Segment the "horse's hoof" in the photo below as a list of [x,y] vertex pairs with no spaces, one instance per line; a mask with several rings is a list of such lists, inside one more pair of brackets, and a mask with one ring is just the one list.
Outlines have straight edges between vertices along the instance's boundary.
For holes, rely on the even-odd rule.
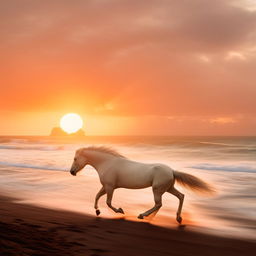
[[96,211],[96,215],[99,216],[100,214],[100,210],[98,208]]
[[176,219],[179,224],[183,223],[182,222],[182,217],[178,216],[177,217]]
[[120,208],[116,211],[119,213],[125,214],[124,213],[124,212],[122,208]]
[[144,217],[141,213],[138,217],[140,219],[144,219]]

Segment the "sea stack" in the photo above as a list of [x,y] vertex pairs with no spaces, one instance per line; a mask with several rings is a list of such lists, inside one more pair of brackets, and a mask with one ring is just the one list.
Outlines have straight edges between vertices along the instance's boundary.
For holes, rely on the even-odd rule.
[[77,132],[69,134],[64,131],[59,127],[54,127],[51,131],[51,132],[50,136],[57,137],[83,137],[85,136],[85,132],[81,129],[80,128]]

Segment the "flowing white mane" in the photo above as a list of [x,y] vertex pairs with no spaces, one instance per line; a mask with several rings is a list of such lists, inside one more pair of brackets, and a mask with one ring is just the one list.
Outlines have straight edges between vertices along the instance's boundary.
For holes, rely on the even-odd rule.
[[115,150],[111,148],[103,146],[90,146],[83,149],[86,150],[95,151],[108,154],[119,157],[125,158],[127,158]]

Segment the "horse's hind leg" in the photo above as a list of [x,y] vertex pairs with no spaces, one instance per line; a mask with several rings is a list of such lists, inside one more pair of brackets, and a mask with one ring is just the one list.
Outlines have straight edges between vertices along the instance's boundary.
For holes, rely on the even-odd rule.
[[180,216],[181,214],[184,198],[184,194],[183,194],[173,187],[169,189],[168,192],[172,194],[178,198],[179,200],[179,204],[177,212],[177,216],[176,218],[177,222],[181,223],[182,221],[182,217]]
[[164,190],[160,188],[153,188],[154,199],[155,203],[154,207],[143,213],[138,216],[139,219],[143,219],[146,216],[148,216],[154,212],[156,212],[161,208],[162,204],[162,197],[163,193],[167,190]]
[[98,208],[98,201],[100,198],[102,196],[106,194],[105,188],[103,186],[97,194],[95,198],[95,202],[94,207],[96,211],[96,212],[97,217],[100,213],[100,210]]

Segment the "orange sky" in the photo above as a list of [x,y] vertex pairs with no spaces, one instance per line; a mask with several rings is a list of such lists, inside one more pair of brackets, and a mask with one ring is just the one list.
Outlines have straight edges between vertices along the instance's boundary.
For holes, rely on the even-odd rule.
[[126,0],[87,0],[54,0],[13,0],[0,2],[1,24],[0,34],[1,38],[0,115],[0,135],[47,135],[53,126],[57,126],[61,116],[68,112],[78,112],[85,120],[85,129],[88,135],[152,134],[157,135],[256,135],[256,77],[255,73],[256,61],[256,2],[251,0],[218,0],[214,1],[196,0],[172,0],[144,0],[140,1]]

